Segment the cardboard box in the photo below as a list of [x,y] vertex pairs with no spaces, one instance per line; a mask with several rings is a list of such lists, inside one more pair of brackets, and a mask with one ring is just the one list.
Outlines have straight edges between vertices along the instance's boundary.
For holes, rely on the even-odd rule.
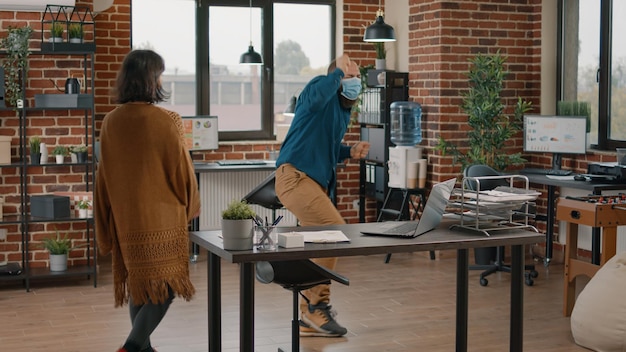
[[8,136],[0,136],[0,164],[10,164],[11,162],[11,143],[12,137]]
[[70,217],[70,198],[65,196],[49,195],[38,195],[34,196],[31,196],[30,207],[31,216],[50,218],[66,218]]
[[59,94],[35,94],[35,107],[40,108],[92,108],[93,96],[89,94],[65,94],[61,93]]

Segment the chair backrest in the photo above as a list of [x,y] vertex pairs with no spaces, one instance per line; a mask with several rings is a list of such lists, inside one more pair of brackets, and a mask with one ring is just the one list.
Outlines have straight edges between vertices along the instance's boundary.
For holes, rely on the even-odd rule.
[[[463,177],[471,177],[494,176],[501,176],[502,174],[488,165],[480,164],[474,164],[467,166],[463,172]],[[480,191],[491,190],[499,186],[509,186],[509,182],[504,178],[500,179],[487,179],[476,181],[470,181],[466,184],[471,190],[476,190],[480,187]]]
[[307,259],[307,260],[276,261],[272,262],[256,262],[256,279],[262,283],[275,283],[280,285],[287,289],[293,289],[302,290],[324,283],[330,283],[331,280],[345,285],[349,285],[348,279]]
[[264,180],[256,187],[241,199],[250,204],[256,204],[269,209],[279,209],[284,207],[278,198],[277,198],[275,190],[275,170]]

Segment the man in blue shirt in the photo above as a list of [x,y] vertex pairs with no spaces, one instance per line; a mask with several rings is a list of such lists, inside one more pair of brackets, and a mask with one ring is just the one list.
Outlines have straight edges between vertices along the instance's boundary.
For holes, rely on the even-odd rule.
[[[352,146],[348,146],[342,143],[350,121],[351,109],[357,102],[361,89],[361,80],[358,65],[344,54],[329,65],[327,75],[313,78],[306,86],[298,97],[293,121],[282,145],[276,164],[276,193],[282,204],[297,217],[301,226],[345,224],[345,221],[328,196],[334,194],[336,183],[336,165],[348,158],[364,158],[367,154],[370,146],[368,142],[361,141]],[[300,329],[300,336],[322,336],[333,337],[346,335],[347,330],[336,322],[330,304],[330,285],[319,285],[303,292],[300,308],[301,312]],[[333,271],[338,258],[320,258],[313,261]]]

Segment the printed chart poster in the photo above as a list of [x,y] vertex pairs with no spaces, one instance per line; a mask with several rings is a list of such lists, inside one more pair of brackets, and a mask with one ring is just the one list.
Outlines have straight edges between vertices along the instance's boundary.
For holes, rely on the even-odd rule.
[[185,133],[185,141],[189,150],[209,150],[218,149],[218,120],[217,116],[184,116],[183,119],[183,125]]

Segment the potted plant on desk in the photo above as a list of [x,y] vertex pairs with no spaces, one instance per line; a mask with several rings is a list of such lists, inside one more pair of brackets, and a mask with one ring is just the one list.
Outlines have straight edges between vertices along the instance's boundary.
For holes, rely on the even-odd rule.
[[224,245],[224,249],[231,250],[248,250],[252,249],[253,245],[254,230],[253,225],[253,218],[257,215],[247,202],[239,200],[233,200],[222,213],[222,236]]

